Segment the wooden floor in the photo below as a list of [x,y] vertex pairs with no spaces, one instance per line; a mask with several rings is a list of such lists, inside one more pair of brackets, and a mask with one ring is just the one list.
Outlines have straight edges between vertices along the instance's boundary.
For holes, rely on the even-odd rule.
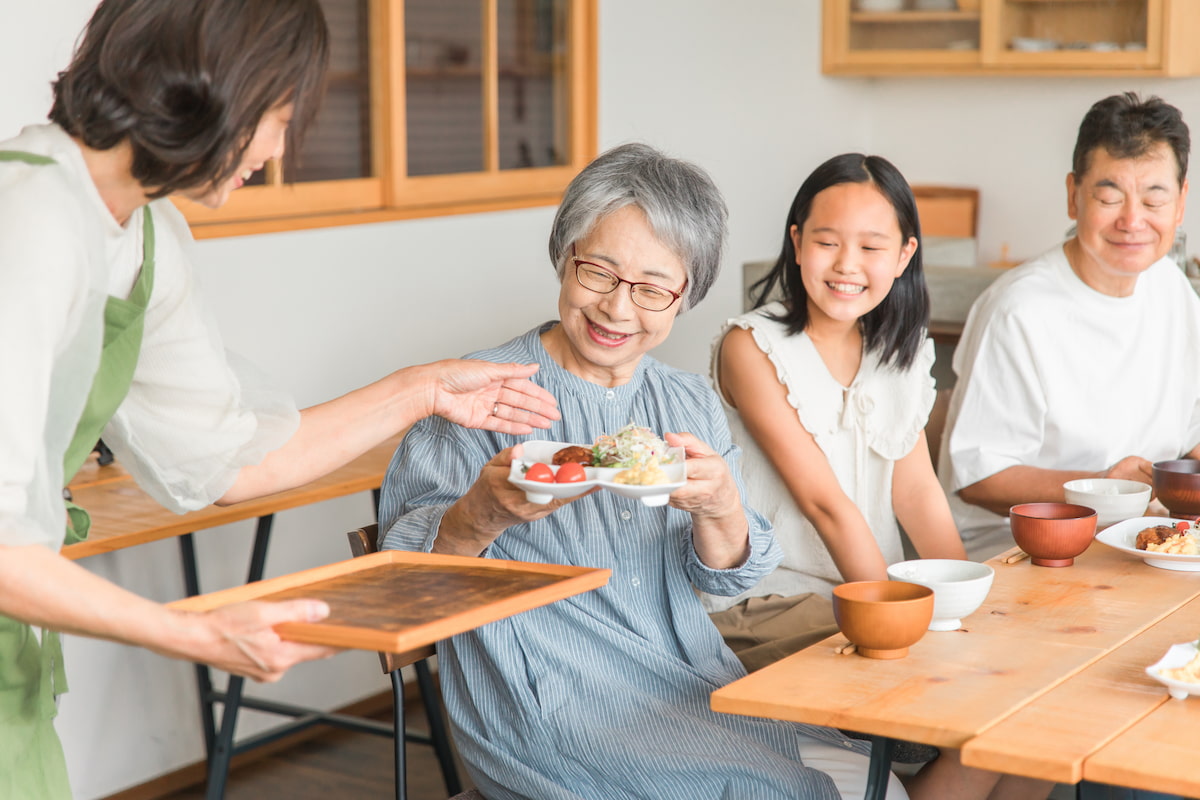
[[[224,800],[269,800],[274,797],[295,800],[339,800],[343,798],[394,798],[392,742],[388,737],[331,729],[328,733],[299,744],[287,750],[258,760],[231,773]],[[410,743],[406,747],[408,762],[408,800],[445,800],[448,796],[436,758],[430,746]],[[411,731],[426,731],[427,727],[423,711],[418,703],[408,702],[408,724]],[[204,800],[203,786],[165,795],[162,800]],[[460,763],[459,776],[464,791],[473,785]]]

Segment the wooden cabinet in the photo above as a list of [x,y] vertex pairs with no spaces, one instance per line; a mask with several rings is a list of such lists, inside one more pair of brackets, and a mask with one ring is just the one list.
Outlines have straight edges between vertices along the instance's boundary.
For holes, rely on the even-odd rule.
[[823,0],[823,73],[834,75],[950,75],[954,74],[1200,76],[1200,0]]

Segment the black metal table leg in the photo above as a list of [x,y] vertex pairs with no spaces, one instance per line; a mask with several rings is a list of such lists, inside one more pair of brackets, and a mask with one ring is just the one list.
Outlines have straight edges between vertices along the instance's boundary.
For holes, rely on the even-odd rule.
[[[210,671],[207,665],[196,663],[194,667],[196,676],[204,737],[206,758],[211,760],[215,746],[216,734],[214,707],[211,697],[213,690]],[[188,532],[179,538],[182,567],[186,593],[188,597],[200,595],[200,591],[193,534]]]
[[[219,800],[223,797],[234,746],[237,718],[244,686],[244,678],[230,675],[225,693],[216,693],[213,688],[210,667],[197,663],[196,672],[207,755],[206,800]],[[248,574],[247,583],[262,580],[274,515],[266,515],[258,519]],[[196,556],[192,533],[180,537],[185,587],[190,597],[200,593]],[[223,705],[220,730],[216,731],[215,706],[218,701]]]
[[396,800],[406,800],[407,795],[406,780],[406,738],[404,734],[405,726],[405,710],[404,687],[401,670],[397,669],[389,673],[393,689],[394,762],[395,778],[395,794]]
[[894,741],[888,737],[872,735],[868,737],[872,744],[866,791],[864,796],[866,800],[884,800],[887,794]]

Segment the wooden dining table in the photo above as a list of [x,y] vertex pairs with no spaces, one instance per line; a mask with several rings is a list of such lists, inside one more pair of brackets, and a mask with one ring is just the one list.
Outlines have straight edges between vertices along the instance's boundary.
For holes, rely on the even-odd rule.
[[[882,661],[844,653],[847,640],[839,634],[713,692],[710,705],[716,711],[831,726],[888,740],[904,740],[961,750],[966,765],[1067,783],[1083,778],[1137,787],[1199,794],[1200,786],[1190,758],[1169,771],[1137,765],[1140,745],[1171,733],[1171,726],[1184,717],[1191,732],[1200,724],[1200,700],[1176,701],[1143,671],[1173,644],[1194,639],[1200,626],[1200,573],[1159,569],[1096,541],[1068,568],[1034,566],[1028,559],[1006,564],[1000,556],[990,562],[996,573],[991,591],[981,607],[952,632],[927,632],[904,659]],[[886,782],[875,788],[880,798]]]

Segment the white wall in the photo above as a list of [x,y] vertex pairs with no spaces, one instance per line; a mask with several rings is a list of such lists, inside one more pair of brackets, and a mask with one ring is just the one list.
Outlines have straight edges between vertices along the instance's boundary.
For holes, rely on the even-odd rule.
[[[657,355],[679,366],[703,372],[712,335],[722,319],[740,309],[740,263],[775,255],[789,202],[803,177],[826,156],[853,149],[890,156],[912,181],[976,185],[982,189],[982,258],[993,259],[1006,241],[1016,257],[1046,248],[1066,228],[1062,185],[1078,120],[1092,101],[1128,87],[1159,93],[1185,110],[1200,109],[1200,84],[1193,80],[963,78],[884,80],[823,78],[819,73],[819,3],[782,0],[731,3],[726,0],[604,0],[600,17],[600,146],[640,139],[706,166],[724,191],[731,211],[731,232],[723,275],[704,304],[681,319]],[[556,287],[544,249],[553,208],[201,242],[196,246],[196,269],[230,347],[255,360],[307,405],[346,391],[397,367],[453,355],[497,343],[554,314]],[[67,644],[71,690],[58,721],[78,797],[101,797],[203,757],[191,667],[115,645],[74,638]],[[8,6],[0,34],[0,74],[7,76],[0,111],[0,138],[43,118],[49,104],[48,82],[62,65],[95,0],[41,0]],[[280,514],[267,573],[278,574],[344,558],[349,554],[342,532],[370,519],[366,495]],[[385,689],[374,655],[358,653],[299,668],[278,684],[254,689],[264,695],[333,707]],[[182,596],[176,544],[167,541],[84,561],[86,566],[144,595],[165,601]],[[243,580],[252,528],[247,523],[199,535],[203,588],[211,591]],[[275,721],[246,715],[243,732]]]

